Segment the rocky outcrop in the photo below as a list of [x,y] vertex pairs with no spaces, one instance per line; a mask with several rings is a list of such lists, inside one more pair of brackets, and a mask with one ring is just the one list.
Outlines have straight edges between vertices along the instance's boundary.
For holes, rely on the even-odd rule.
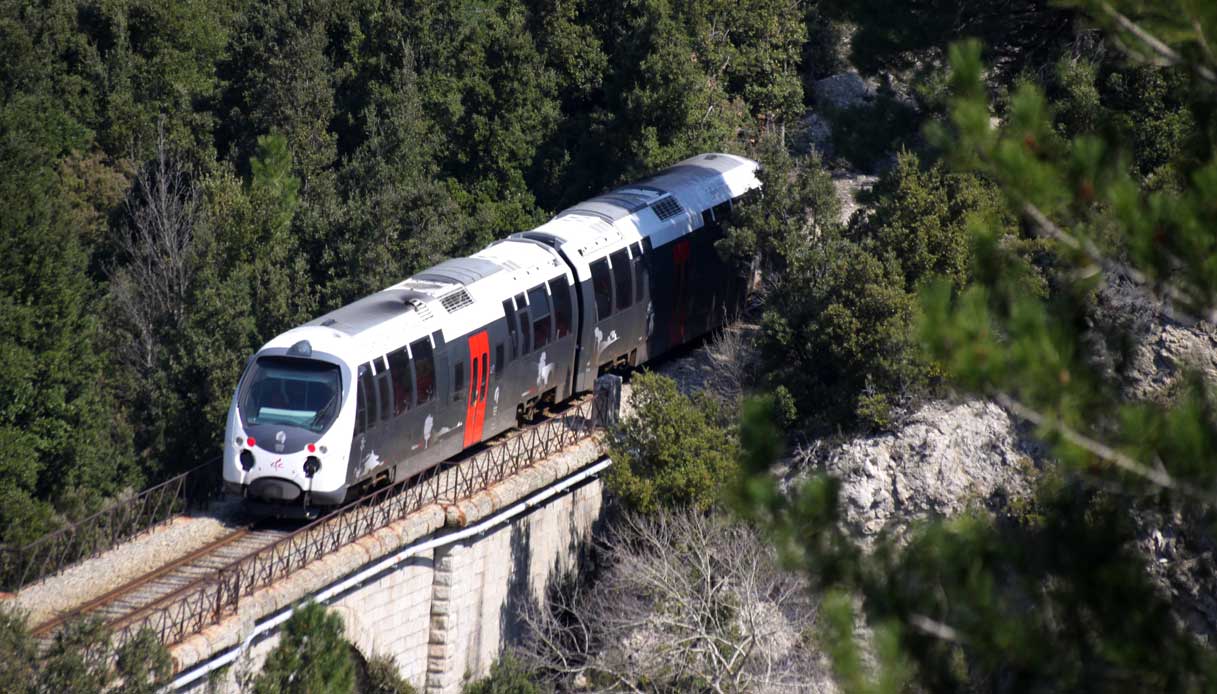
[[940,401],[925,404],[893,432],[861,437],[804,450],[788,482],[805,476],[809,471],[825,471],[841,480],[844,520],[848,529],[865,542],[872,539],[885,528],[901,529],[916,519],[954,516],[971,506],[997,507],[1012,497],[1029,494],[1038,468],[1038,449],[1022,435],[1007,413],[993,403],[974,401],[959,403]]
[[1150,574],[1172,606],[1175,614],[1187,630],[1213,646],[1217,646],[1217,540],[1211,532],[1211,525],[1176,514],[1165,516],[1149,512],[1141,512],[1136,517],[1139,528],[1138,546],[1146,557]]
[[1124,399],[1132,401],[1162,401],[1168,399],[1172,389],[1187,370],[1199,373],[1210,383],[1217,384],[1217,328],[1207,323],[1186,326],[1166,318],[1155,301],[1125,277],[1107,277],[1107,282],[1098,293],[1090,313],[1091,325],[1088,345],[1092,361],[1104,376],[1118,385]]
[[878,89],[875,84],[863,78],[856,72],[845,72],[819,80],[813,83],[813,93],[817,106],[822,109],[833,109],[840,110],[868,104],[874,99]]

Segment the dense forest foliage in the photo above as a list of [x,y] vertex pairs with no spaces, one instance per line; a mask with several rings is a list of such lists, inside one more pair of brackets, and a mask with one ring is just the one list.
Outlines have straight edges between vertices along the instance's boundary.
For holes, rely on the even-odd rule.
[[[1178,623],[1134,546],[1151,516],[1213,534],[1217,398],[1197,375],[1153,402],[1129,402],[1119,389],[1138,336],[1153,320],[1189,325],[1214,316],[1215,116],[1217,9],[1203,0],[1050,2],[1046,0],[662,0],[242,1],[180,4],[127,0],[50,0],[1,8],[0,213],[7,262],[0,279],[0,540],[20,544],[120,493],[215,457],[229,396],[247,356],[271,335],[441,260],[542,221],[569,203],[704,150],[743,153],[763,161],[764,198],[740,211],[718,251],[764,278],[751,309],[752,337],[718,353],[721,388],[690,398],[661,376],[635,377],[636,412],[610,438],[618,465],[607,480],[615,503],[660,528],[674,508],[706,523],[708,542],[769,542],[747,554],[799,570],[820,601],[809,643],[827,654],[843,691],[1210,691],[1217,674],[1213,652]],[[770,472],[784,442],[887,430],[924,399],[963,393],[993,400],[1035,428],[1053,459],[1033,497],[996,513],[929,522],[865,549],[840,529],[839,481],[817,476],[799,490],[778,488]],[[590,645],[581,653],[531,653],[535,677],[556,684],[576,671],[594,686],[707,691],[717,674],[608,671]],[[868,97],[834,104],[818,80],[855,69]],[[847,220],[833,175],[876,175]],[[1104,291],[1135,285],[1146,316],[1100,310]],[[274,692],[299,653],[283,652],[260,687]],[[740,605],[708,602],[729,640],[741,633],[728,618]],[[674,546],[673,575],[697,543]],[[335,666],[339,690],[355,678],[345,661]],[[827,120],[829,146],[814,141],[815,119]],[[332,632],[333,620],[312,611],[304,616]],[[523,679],[516,665],[499,669],[503,680]]]
[[0,279],[0,442],[0,524],[5,542],[22,542],[114,494],[215,457],[226,403],[246,358],[266,339],[287,327],[399,280],[422,267],[538,223],[573,201],[702,150],[744,151],[758,133],[795,119],[803,109],[807,26],[818,17],[795,3],[650,0],[620,4],[561,0],[431,2],[223,1],[192,4],[70,1],[6,4],[0,12],[2,220],[6,269]]

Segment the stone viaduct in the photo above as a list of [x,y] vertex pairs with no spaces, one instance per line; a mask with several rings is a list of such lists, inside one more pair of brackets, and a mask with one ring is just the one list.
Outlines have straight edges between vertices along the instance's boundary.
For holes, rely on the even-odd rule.
[[575,565],[602,514],[601,472],[610,465],[598,436],[585,440],[461,502],[445,506],[433,504],[312,563],[242,602],[239,612],[170,647],[178,671],[171,689],[183,692],[238,692],[259,670],[268,652],[277,644],[280,626],[303,600],[314,600],[328,605],[342,617],[347,637],[363,657],[392,655],[402,675],[423,692],[459,692],[465,682],[485,675],[504,647],[520,636],[519,612],[540,599],[549,584]]

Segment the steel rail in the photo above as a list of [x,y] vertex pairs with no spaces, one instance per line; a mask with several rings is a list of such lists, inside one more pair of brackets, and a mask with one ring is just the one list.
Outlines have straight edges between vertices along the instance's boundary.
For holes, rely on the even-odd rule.
[[175,643],[239,610],[241,599],[296,572],[300,568],[433,503],[453,503],[474,495],[567,447],[591,436],[607,424],[605,399],[587,397],[570,405],[552,418],[518,432],[496,446],[487,447],[454,464],[436,466],[411,479],[402,480],[372,492],[296,530],[268,546],[247,554],[130,614],[110,623],[113,645],[119,648],[143,630],[150,630],[164,645]]
[[189,553],[173,560],[147,573],[141,575],[61,615],[55,617],[31,629],[30,633],[37,638],[49,635],[53,630],[69,620],[85,615],[159,578],[184,565],[210,554],[243,538],[249,534],[252,524],[240,528]]

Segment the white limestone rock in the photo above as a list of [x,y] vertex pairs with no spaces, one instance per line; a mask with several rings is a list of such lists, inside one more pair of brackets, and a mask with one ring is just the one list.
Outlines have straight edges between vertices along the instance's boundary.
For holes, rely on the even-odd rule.
[[805,453],[786,478],[789,485],[815,471],[825,471],[841,480],[844,521],[848,530],[867,543],[889,525],[898,532],[917,519],[955,516],[971,506],[995,509],[1009,499],[1030,493],[1037,468],[1035,449],[1019,433],[1009,415],[993,403],[974,401],[959,403],[938,401],[925,404],[894,431],[852,439]]

